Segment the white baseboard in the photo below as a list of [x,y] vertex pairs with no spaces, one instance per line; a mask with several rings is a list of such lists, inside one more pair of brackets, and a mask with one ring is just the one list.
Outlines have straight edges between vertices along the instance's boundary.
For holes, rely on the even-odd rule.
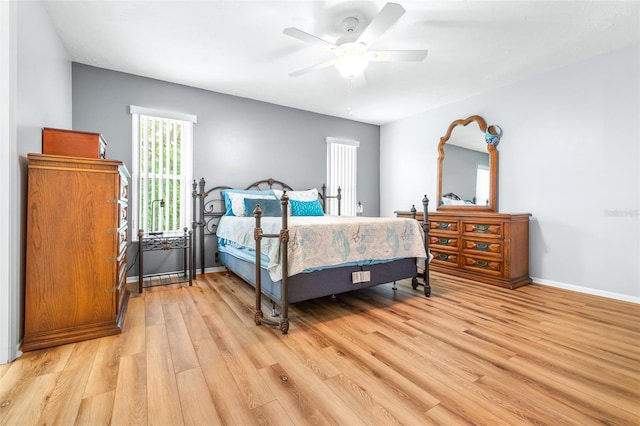
[[534,283],[554,287],[578,292],[588,294],[609,298],[633,303],[640,304],[640,297],[636,297],[627,295],[610,292],[564,283],[533,277],[530,277]]
[[[534,283],[583,293],[634,303],[640,304],[640,297],[636,297],[627,295],[604,291],[555,281],[538,278],[532,276],[531,278]],[[222,266],[205,268],[205,273],[225,272],[226,268]],[[138,275],[127,277],[127,283],[133,282],[138,283]],[[200,273],[198,268],[197,273]]]
[[[205,273],[216,272],[225,272],[226,268],[223,266],[217,266],[219,267],[215,267],[205,268]],[[127,276],[126,282],[129,283],[136,283],[140,280],[137,274],[133,276]],[[167,272],[167,274],[173,274],[182,273],[182,271],[177,271],[173,272]],[[197,268],[196,273],[196,275],[200,273],[200,268]]]
[[223,272],[227,271],[226,267],[222,266],[219,266],[215,267],[205,268],[205,273],[214,272]]

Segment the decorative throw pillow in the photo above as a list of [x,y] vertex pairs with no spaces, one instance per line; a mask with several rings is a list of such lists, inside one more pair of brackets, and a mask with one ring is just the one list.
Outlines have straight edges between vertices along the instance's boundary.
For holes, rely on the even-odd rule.
[[272,190],[262,191],[264,190],[247,190],[225,189],[221,191],[221,193],[224,199],[226,211],[225,215],[236,216],[245,216],[244,207],[244,198],[265,198],[274,199],[275,197]]
[[317,199],[313,201],[306,201],[290,200],[289,202],[291,206],[292,216],[324,216],[324,212],[320,203]]
[[267,217],[280,217],[282,213],[281,212],[281,201],[274,199],[261,199],[245,198],[244,200],[245,214],[248,216],[253,215],[256,205],[260,205],[262,212],[262,216]]

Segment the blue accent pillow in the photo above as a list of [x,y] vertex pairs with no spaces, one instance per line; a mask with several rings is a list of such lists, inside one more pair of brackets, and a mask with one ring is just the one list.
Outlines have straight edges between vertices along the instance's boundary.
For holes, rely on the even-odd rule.
[[230,193],[237,194],[241,194],[262,195],[267,197],[272,195],[275,199],[275,196],[272,190],[246,190],[228,189],[224,189],[221,191],[225,204],[225,208],[226,210],[225,214],[231,216],[235,216],[232,207],[232,201],[229,195]]
[[307,201],[289,200],[291,207],[292,216],[324,216],[323,210],[319,200]]
[[262,211],[262,216],[267,217],[280,217],[282,213],[281,212],[281,201],[273,199],[258,199],[244,198],[244,204],[247,217],[248,216],[252,216],[257,204],[258,206],[259,204]]

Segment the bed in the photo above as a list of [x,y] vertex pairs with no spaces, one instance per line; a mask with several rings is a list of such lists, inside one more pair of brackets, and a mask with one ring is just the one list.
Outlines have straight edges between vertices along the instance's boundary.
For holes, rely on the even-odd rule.
[[[200,269],[203,274],[207,252],[205,238],[212,236],[216,238],[217,249],[213,251],[216,259],[232,272],[254,287],[256,296],[255,323],[277,326],[284,335],[289,330],[288,304],[393,282],[411,277],[414,290],[423,285],[425,296],[431,295],[426,258],[427,206],[424,202],[424,217],[422,225],[414,219],[400,218],[376,218],[331,216],[325,214],[328,202],[337,202],[340,213],[341,192],[327,196],[325,184],[319,192],[315,189],[296,191],[287,184],[274,179],[257,181],[242,190],[220,185],[206,190],[205,178],[193,182],[193,226],[200,254]],[[262,296],[268,297],[272,304],[271,318],[265,318],[262,309]],[[278,315],[275,310],[276,305],[281,309]]]

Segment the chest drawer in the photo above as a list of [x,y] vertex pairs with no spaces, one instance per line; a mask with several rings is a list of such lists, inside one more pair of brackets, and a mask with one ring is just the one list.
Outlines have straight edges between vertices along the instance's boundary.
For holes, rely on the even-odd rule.
[[436,221],[429,221],[430,232],[432,231],[436,233],[453,233],[458,234],[460,229],[458,221],[452,220],[440,220]]
[[480,254],[490,254],[498,256],[501,256],[503,252],[503,245],[501,240],[479,240],[467,238],[463,238],[462,248],[463,252],[475,253]]
[[126,251],[128,242],[128,234],[127,236],[128,227],[125,226],[118,231],[119,236],[118,237],[118,246],[119,244],[118,255],[119,255]]
[[126,225],[128,221],[128,208],[127,204],[119,203],[119,219],[118,226],[120,227]]
[[500,259],[488,259],[476,257],[475,256],[463,255],[462,258],[462,266],[464,269],[491,275],[500,276],[503,272],[503,268],[504,262]]
[[462,222],[462,228],[463,234],[468,235],[479,235],[495,237],[501,237],[503,234],[503,223],[491,223],[469,222]]
[[429,235],[429,247],[435,248],[440,247],[444,247],[456,249],[458,248],[459,238],[452,236],[447,236]]
[[453,267],[457,267],[459,262],[459,258],[458,254],[454,252],[454,253],[432,249],[431,253],[433,256],[432,263],[450,266]]
[[126,182],[127,181],[121,181],[120,192],[120,199],[123,200],[128,200],[128,186]]

